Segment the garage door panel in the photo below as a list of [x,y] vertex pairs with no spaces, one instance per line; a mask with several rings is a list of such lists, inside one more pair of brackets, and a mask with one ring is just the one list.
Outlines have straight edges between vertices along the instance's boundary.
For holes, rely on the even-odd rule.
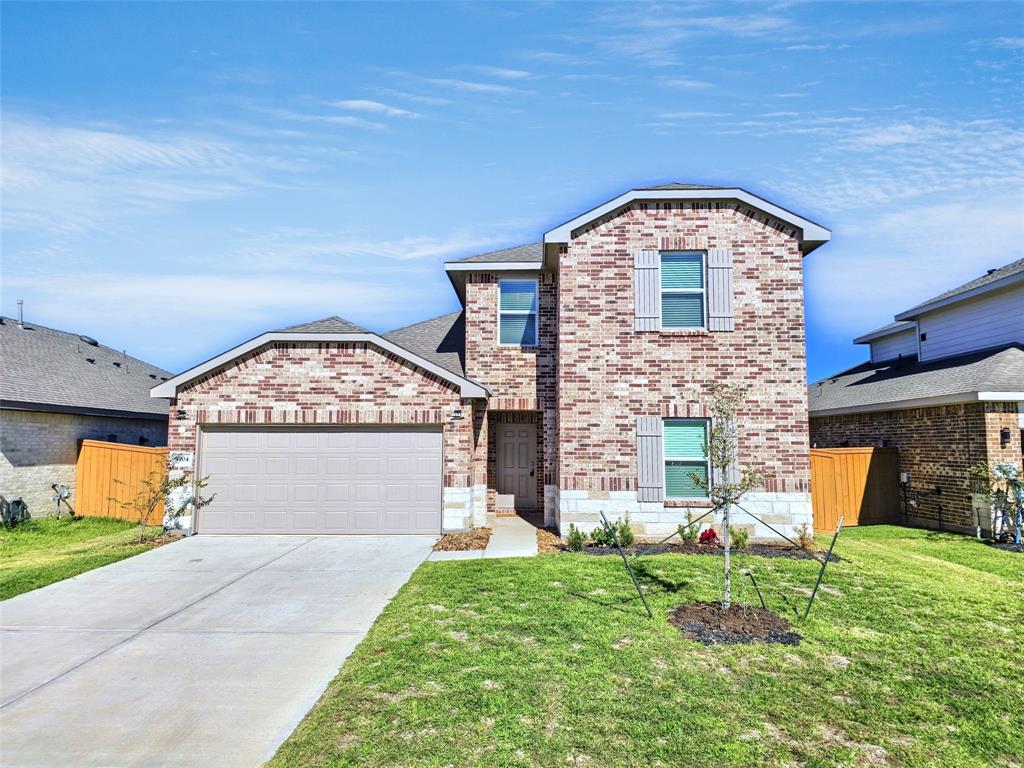
[[439,533],[441,516],[441,467],[442,439],[440,431],[395,428],[337,429],[214,427],[204,429],[200,459],[201,473],[210,475],[209,491],[218,497],[198,514],[197,531],[211,533]]

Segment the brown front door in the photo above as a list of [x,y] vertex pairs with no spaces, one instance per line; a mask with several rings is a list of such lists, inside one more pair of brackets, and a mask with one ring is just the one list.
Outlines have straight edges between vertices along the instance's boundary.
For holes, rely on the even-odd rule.
[[498,427],[496,444],[497,452],[497,493],[502,494],[513,494],[515,498],[515,507],[517,511],[531,511],[537,508],[536,423],[500,423]]

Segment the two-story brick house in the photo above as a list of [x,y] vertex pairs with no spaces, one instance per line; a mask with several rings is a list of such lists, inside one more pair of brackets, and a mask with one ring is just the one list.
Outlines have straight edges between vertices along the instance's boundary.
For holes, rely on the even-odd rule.
[[[831,237],[827,229],[741,189],[675,184],[632,190],[545,233],[543,241],[446,263],[462,311],[379,335],[336,317],[263,334],[154,388],[154,396],[172,397],[169,443],[202,474],[209,474],[216,501],[199,513],[193,529],[200,532],[437,532],[482,525],[498,493],[513,495],[517,511],[542,510],[548,525],[593,527],[601,510],[616,518],[627,513],[640,534],[660,536],[709,503],[690,477],[710,472],[703,448],[708,422],[708,384],[729,381],[746,389],[746,403],[739,416],[740,462],[763,472],[766,485],[750,497],[748,508],[784,532],[810,523],[802,258]],[[767,528],[742,519],[763,539],[774,536]]]
[[896,315],[894,322],[854,339],[855,343],[869,345],[869,361],[809,385],[810,428],[813,445],[823,448],[885,445],[899,450],[900,471],[905,474],[905,519],[915,524],[972,533],[978,524],[988,529],[987,499],[979,491],[971,469],[977,465],[1007,462],[1021,469],[1024,390],[1024,263],[1022,259],[995,269]]

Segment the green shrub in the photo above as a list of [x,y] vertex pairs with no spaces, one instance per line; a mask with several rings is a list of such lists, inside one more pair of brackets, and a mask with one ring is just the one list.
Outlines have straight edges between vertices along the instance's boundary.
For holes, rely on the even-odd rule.
[[733,526],[729,526],[730,545],[738,549],[742,549],[747,546],[749,537],[749,530],[742,528],[734,528]]
[[630,526],[630,521],[627,513],[618,523],[616,527],[619,543],[623,547],[627,547],[632,545],[635,541],[635,536]]
[[572,551],[577,552],[582,551],[586,542],[585,534],[578,528],[574,524],[570,524],[567,539],[568,548]]
[[590,535],[590,539],[596,546],[613,546],[614,543],[611,531],[602,524],[602,525],[592,531]]
[[679,536],[682,541],[691,544],[696,542],[699,534],[700,525],[692,521],[692,513],[688,510],[686,514],[687,520],[686,525],[681,525],[677,526],[677,531]]

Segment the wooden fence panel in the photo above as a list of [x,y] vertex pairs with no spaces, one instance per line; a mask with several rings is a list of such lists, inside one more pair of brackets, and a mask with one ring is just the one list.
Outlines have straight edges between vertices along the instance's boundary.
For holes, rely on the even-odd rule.
[[82,440],[80,447],[76,468],[75,510],[77,515],[131,519],[131,515],[110,499],[129,500],[142,489],[141,483],[156,469],[161,466],[161,460],[167,453],[167,447],[145,447],[91,440]]
[[898,523],[900,519],[900,495],[898,461],[898,451],[893,448],[855,448],[811,449],[811,482],[814,528],[819,531],[833,531],[841,516],[845,517],[844,526],[886,523]]

